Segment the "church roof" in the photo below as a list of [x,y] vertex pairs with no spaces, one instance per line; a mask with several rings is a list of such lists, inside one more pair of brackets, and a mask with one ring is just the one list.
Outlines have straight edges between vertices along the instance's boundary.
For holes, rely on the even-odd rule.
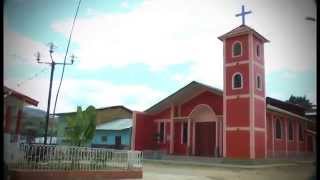
[[304,108],[291,103],[282,101],[274,98],[268,97],[266,97],[266,103],[281,109],[286,110],[293,113],[297,114],[301,116],[304,116],[305,114],[306,109]]
[[264,42],[268,42],[270,41],[265,38],[260,34],[252,28],[246,25],[240,25],[240,26],[219,37],[217,38],[220,39],[222,41],[226,39],[227,38],[228,38],[240,35],[253,33],[253,35],[254,35],[259,39],[260,39]]
[[200,94],[206,90],[218,95],[223,95],[223,91],[220,89],[204,84],[200,83],[196,81],[192,81],[192,82],[177,91],[164,99],[158,103],[149,108],[150,109],[145,110],[145,112],[150,113],[156,113],[161,111],[169,107],[170,107],[171,103],[182,103],[191,98],[189,97],[195,95],[198,93]]

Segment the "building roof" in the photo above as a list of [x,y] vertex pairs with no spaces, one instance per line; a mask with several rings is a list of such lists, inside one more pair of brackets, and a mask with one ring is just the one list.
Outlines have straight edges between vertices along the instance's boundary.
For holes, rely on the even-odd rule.
[[[123,109],[129,112],[129,113],[133,113],[131,112],[133,111],[128,108],[122,105],[117,105],[115,106],[111,106],[107,107],[97,108],[96,110],[100,111],[101,110],[106,110],[115,109],[119,109],[117,108]],[[74,112],[68,112],[60,113],[56,113],[56,115],[70,115],[76,113],[76,111]]]
[[282,101],[274,98],[268,97],[266,97],[266,104],[269,104],[275,107],[280,108],[282,109],[298,115],[301,116],[305,116],[305,111],[306,109],[300,106],[298,106],[294,104],[287,102]]
[[192,81],[192,82],[177,91],[159,102],[146,110],[145,111],[145,112],[150,113],[157,113],[169,107],[170,107],[171,103],[182,103],[191,98],[189,97],[191,96],[198,93],[200,93],[199,94],[206,90],[218,95],[223,95],[223,91],[220,89],[207,85],[200,83],[196,81]]
[[119,120],[114,120],[110,122],[108,122],[101,124],[96,127],[96,130],[121,130],[129,128],[133,127],[132,126],[132,119],[117,119]]
[[27,103],[34,106],[37,106],[39,102],[36,100],[26,95],[12,89],[5,86],[3,88],[5,98],[7,96],[14,96],[19,99],[22,100],[23,100]]
[[241,35],[253,33],[256,37],[264,42],[269,42],[269,40],[268,40],[252,28],[246,25],[242,25],[238,26],[238,27],[219,37],[217,38],[222,41],[226,39],[227,38],[228,38]]

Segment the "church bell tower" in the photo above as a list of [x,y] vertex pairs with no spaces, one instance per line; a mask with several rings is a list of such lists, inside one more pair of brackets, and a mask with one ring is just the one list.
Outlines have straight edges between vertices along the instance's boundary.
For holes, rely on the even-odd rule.
[[266,158],[266,147],[267,143],[266,130],[266,112],[265,89],[264,49],[264,43],[269,41],[253,29],[245,25],[245,15],[250,14],[251,11],[246,12],[242,5],[242,12],[235,16],[242,16],[242,25],[217,38],[223,41],[223,64],[224,72],[223,119],[223,156],[238,159],[261,159]]

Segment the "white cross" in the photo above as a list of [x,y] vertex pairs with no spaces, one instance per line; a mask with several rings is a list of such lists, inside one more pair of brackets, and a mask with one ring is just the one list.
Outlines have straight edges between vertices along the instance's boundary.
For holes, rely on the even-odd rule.
[[236,17],[241,16],[242,16],[242,23],[244,26],[245,22],[245,16],[246,14],[250,14],[253,12],[250,11],[248,11],[246,12],[243,4],[242,7],[242,12],[238,14],[236,14]]

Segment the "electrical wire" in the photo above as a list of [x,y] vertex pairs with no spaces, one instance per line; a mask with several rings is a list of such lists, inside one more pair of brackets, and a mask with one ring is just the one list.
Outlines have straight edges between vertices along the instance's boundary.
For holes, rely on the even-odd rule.
[[73,31],[76,19],[78,15],[79,8],[82,0],[79,0],[79,1],[76,11],[73,22],[69,37],[67,46],[66,53],[64,59],[63,67],[61,76],[60,81],[57,92],[55,100],[54,108],[53,113],[53,118],[55,115],[56,106],[60,90],[64,74],[66,60],[66,56],[67,57],[70,44]]
[[17,87],[19,87],[23,84],[28,81],[30,81],[39,76],[40,74],[45,72],[49,70],[47,67],[45,68],[44,68],[40,71],[27,78],[24,80],[23,80],[16,84]]

